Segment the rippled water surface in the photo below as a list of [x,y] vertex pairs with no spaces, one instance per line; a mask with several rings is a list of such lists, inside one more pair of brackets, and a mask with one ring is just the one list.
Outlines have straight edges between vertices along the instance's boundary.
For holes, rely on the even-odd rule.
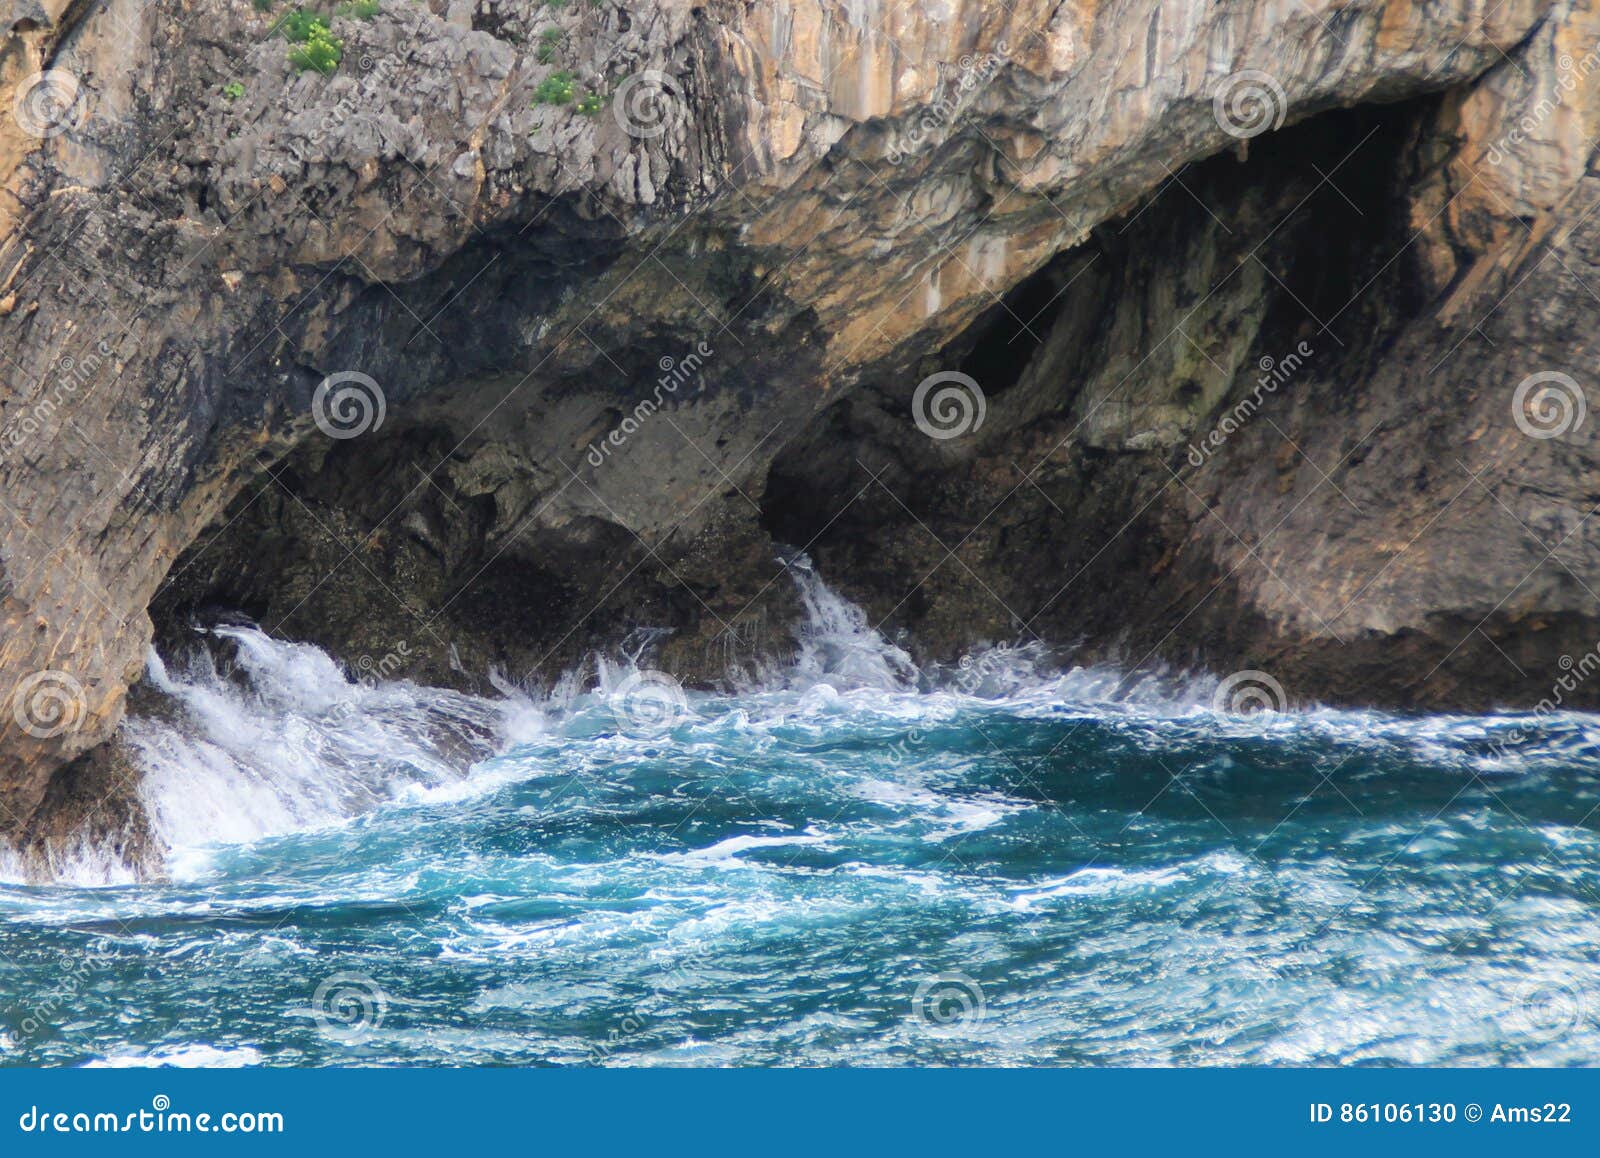
[[133,725],[157,829],[176,846],[168,884],[0,888],[0,975],[9,1008],[0,1060],[25,1064],[362,1064],[755,1065],[776,1064],[1582,1064],[1600,1061],[1599,722],[1591,717],[1399,717],[1326,711],[1228,716],[1209,710],[1207,690],[1127,689],[1103,673],[1040,674],[1013,655],[941,676],[920,674],[818,585],[813,636],[797,670],[644,717],[619,710],[632,670],[601,669],[599,690],[488,701],[397,684],[352,685],[318,652],[230,629],[245,682],[154,670],[175,710]]

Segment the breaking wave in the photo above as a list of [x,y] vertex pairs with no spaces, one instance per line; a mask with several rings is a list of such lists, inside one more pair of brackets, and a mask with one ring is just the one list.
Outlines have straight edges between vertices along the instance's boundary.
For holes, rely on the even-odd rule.
[[[717,694],[660,685],[645,655],[595,660],[548,692],[473,696],[396,681],[358,681],[318,649],[238,625],[213,628],[209,649],[171,667],[152,656],[148,680],[163,703],[126,724],[153,830],[169,850],[167,879],[133,886],[86,857],[76,885],[0,887],[0,955],[20,969],[22,1020],[0,1032],[0,1060],[36,1064],[1120,1064],[1593,1062],[1600,1059],[1600,840],[1595,831],[1600,720],[1582,715],[1413,716],[1321,709],[1233,714],[1213,707],[1226,680],[1129,680],[1109,669],[1059,669],[1040,648],[992,646],[945,668],[920,668],[799,559],[790,565],[808,613],[795,662]],[[369,985],[377,1024],[333,1034],[316,998],[332,977]],[[68,967],[81,976],[65,1018],[43,997]]]

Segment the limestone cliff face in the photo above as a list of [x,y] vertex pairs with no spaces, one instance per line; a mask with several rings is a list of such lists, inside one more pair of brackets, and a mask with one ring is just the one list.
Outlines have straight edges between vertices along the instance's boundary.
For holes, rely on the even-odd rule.
[[1439,704],[1539,701],[1562,653],[1596,640],[1600,536],[1588,528],[1596,465],[1588,428],[1552,411],[1578,404],[1595,365],[1587,319],[1600,303],[1591,149],[1600,128],[1600,20],[1590,3],[1044,2],[498,2],[387,0],[369,18],[331,10],[343,57],[332,75],[292,68],[271,12],[240,0],[17,0],[0,57],[0,407],[1,829],[27,844],[60,835],[48,801],[75,800],[74,824],[123,787],[114,762],[90,755],[113,735],[154,634],[175,641],[191,617],[221,607],[412,679],[464,681],[494,665],[537,679],[642,625],[674,628],[658,662],[694,680],[782,648],[794,611],[774,545],[808,546],[830,576],[917,648],[947,658],[980,639],[1041,638],[1136,666],[1163,661],[1272,668],[1297,697]]

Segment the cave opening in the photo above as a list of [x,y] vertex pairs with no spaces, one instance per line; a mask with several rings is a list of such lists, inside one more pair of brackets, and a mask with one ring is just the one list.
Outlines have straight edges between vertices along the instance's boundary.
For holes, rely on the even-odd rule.
[[[911,592],[881,606],[887,620],[950,650],[968,620],[996,636],[1019,630],[1075,638],[1084,602],[1099,631],[1114,634],[1143,613],[1127,596],[1127,573],[1159,571],[1170,546],[1158,503],[1132,521],[1150,527],[1144,536],[1116,534],[1149,499],[1139,477],[1165,473],[1151,458],[1180,461],[1173,432],[1143,444],[1136,436],[1142,412],[1159,428],[1198,428],[1255,384],[1260,367],[1298,349],[1317,349],[1316,381],[1360,381],[1364,365],[1419,313],[1427,300],[1410,255],[1409,193],[1443,151],[1439,96],[1337,109],[1176,170],[1118,220],[1109,221],[1013,288],[934,358],[873,376],[828,408],[776,457],[767,475],[761,521],[777,542],[809,547],[827,576],[870,602],[872,591]],[[988,408],[986,424],[970,438],[942,442],[923,437],[910,421],[910,394],[923,375],[953,366],[980,383]],[[1049,602],[1055,574],[1081,570],[1081,601]],[[1097,433],[1093,421],[1122,405],[1136,415],[1124,435]],[[1181,328],[1186,357],[1145,357]],[[992,600],[957,591],[961,584],[992,587]],[[1110,540],[1115,544],[1097,557],[1076,545]],[[961,566],[940,564],[959,545]]]
[[[810,549],[828,579],[899,627],[949,645],[965,625],[993,634],[1067,629],[1031,574],[1080,567],[1071,544],[1090,540],[1142,502],[1131,479],[1160,448],[1135,451],[1077,437],[1104,364],[1138,362],[1137,350],[1117,345],[1172,321],[1159,312],[1243,292],[1234,273],[1198,291],[1183,283],[1185,253],[1201,252],[1223,272],[1256,263],[1261,290],[1218,314],[1222,322],[1248,326],[1249,359],[1285,349],[1328,318],[1343,343],[1327,360],[1360,360],[1420,306],[1403,255],[1406,187],[1418,167],[1418,142],[1437,107],[1433,99],[1333,111],[1176,171],[1127,212],[1020,282],[945,348],[913,364],[876,372],[785,438],[753,488],[755,527],[694,547],[707,578],[689,590],[624,528],[596,516],[541,530],[540,548],[504,552],[497,537],[535,509],[507,477],[474,477],[468,494],[446,473],[419,479],[416,464],[448,460],[458,442],[445,400],[438,424],[410,415],[355,441],[299,449],[256,481],[183,556],[152,608],[161,647],[183,638],[195,618],[241,613],[288,634],[367,654],[401,633],[429,631],[425,612],[447,607],[464,638],[492,623],[530,639],[564,640],[571,621],[584,621],[599,595],[629,606],[618,619],[594,616],[551,661],[563,662],[609,627],[668,626],[689,636],[711,600],[742,610],[720,573],[768,565],[777,546]],[[971,440],[934,444],[911,425],[909,395],[922,375],[953,366],[983,384],[988,424]],[[1163,539],[1156,533],[1093,562],[1083,583],[1105,599],[1103,627],[1128,614],[1121,571],[1155,566]],[[1132,382],[1148,407],[1197,412],[1224,399],[1199,362],[1186,371]],[[954,544],[962,544],[974,573],[1023,615],[950,598],[942,577],[921,581]],[[646,381],[678,345],[660,336],[627,351],[627,377]],[[1011,476],[1016,460],[1052,447],[1072,447],[1023,484]],[[457,682],[456,656],[437,640],[423,677]],[[623,413],[614,403],[573,439],[574,456]],[[584,392],[576,376],[545,391],[556,400]],[[499,336],[470,357],[492,372]],[[1348,307],[1357,290],[1376,279],[1383,291]],[[724,496],[735,509],[748,497],[736,487]],[[1015,507],[984,527],[985,516],[1007,503]],[[748,589],[771,590],[765,574]]]

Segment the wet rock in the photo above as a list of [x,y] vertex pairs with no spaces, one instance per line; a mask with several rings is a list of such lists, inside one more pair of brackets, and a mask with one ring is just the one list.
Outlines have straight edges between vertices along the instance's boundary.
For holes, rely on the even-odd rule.
[[[951,655],[982,637],[1037,635],[1125,661],[1276,666],[1300,695],[1390,703],[1538,702],[1554,653],[1596,638],[1588,426],[1531,436],[1512,417],[1512,392],[1536,372],[1587,380],[1594,265],[1595,15],[1577,3],[1516,0],[1501,5],[1080,3],[585,5],[387,3],[370,21],[333,15],[344,56],[333,76],[294,70],[268,15],[244,3],[47,5],[6,33],[0,101],[33,113],[0,119],[0,564],[2,828],[27,831],[60,774],[113,735],[149,645],[210,608],[231,607],[349,658],[414,644],[415,678],[462,682],[494,665],[535,681],[636,626],[672,627],[658,662],[699,681],[784,648],[796,608],[775,549],[811,538],[825,574],[927,654]],[[926,434],[912,413],[920,382],[956,370],[984,390],[984,423],[951,440]],[[1312,353],[1197,469],[1187,458],[1302,341]]]

